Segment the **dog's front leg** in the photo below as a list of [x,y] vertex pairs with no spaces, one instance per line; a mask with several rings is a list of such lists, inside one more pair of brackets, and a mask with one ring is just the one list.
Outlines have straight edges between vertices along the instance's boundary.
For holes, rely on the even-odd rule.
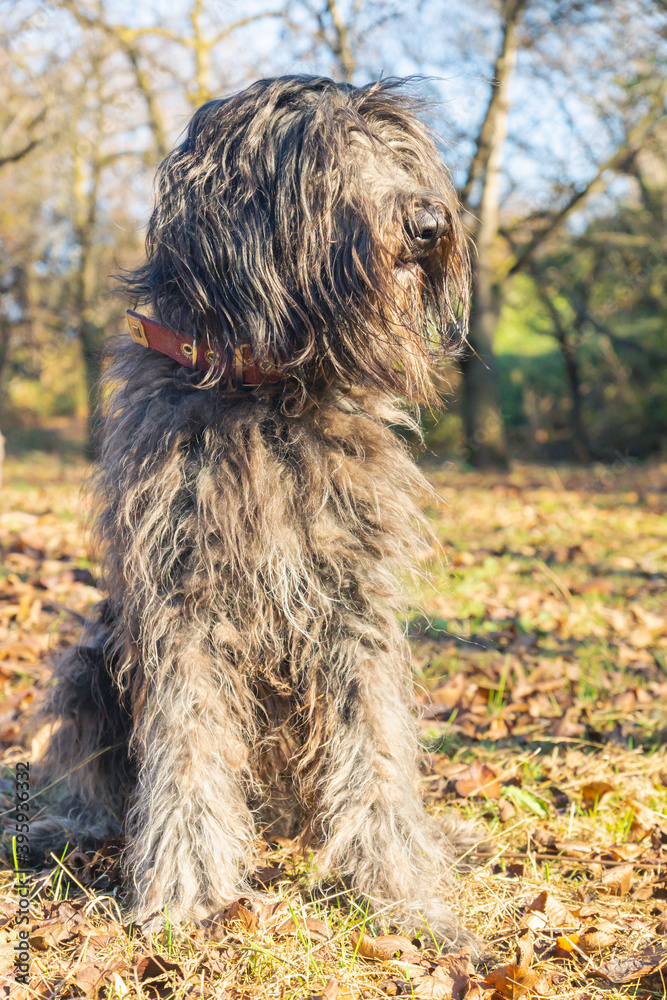
[[418,762],[419,750],[416,726],[410,707],[411,696],[402,653],[396,649],[395,659],[391,653],[359,654],[354,678],[345,670],[346,682],[330,705],[338,718],[324,753],[317,784],[320,792],[319,821],[323,842],[318,861],[322,871],[337,871],[350,880],[352,888],[371,901],[371,912],[384,914],[384,922],[412,930],[423,927],[449,948],[470,944],[474,953],[480,953],[477,937],[463,929],[449,906],[458,894],[454,870],[456,850],[439,823],[425,812],[419,786]]
[[253,819],[245,795],[249,779],[249,750],[242,729],[243,685],[224,684],[214,662],[200,647],[180,647],[178,657],[166,657],[161,664],[160,680],[149,681],[145,705],[141,711],[136,736],[139,770],[137,788],[128,819],[130,849],[127,863],[135,881],[138,921],[198,919],[230,903],[243,890],[249,851],[254,837]]

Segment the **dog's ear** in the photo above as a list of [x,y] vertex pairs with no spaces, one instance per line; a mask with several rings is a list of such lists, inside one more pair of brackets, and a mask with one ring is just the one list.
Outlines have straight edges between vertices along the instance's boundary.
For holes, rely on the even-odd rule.
[[180,331],[194,333],[220,351],[224,360],[230,360],[238,343],[248,343],[255,358],[269,357],[285,367],[295,367],[313,358],[316,352],[317,304],[304,290],[321,252],[322,242],[304,235],[327,219],[327,185],[311,183],[316,170],[325,181],[328,176],[325,163],[313,164],[313,153],[319,150],[308,131],[317,112],[317,101],[296,101],[300,93],[314,91],[302,81],[260,81],[231,99],[210,102],[199,109],[189,123],[183,142],[168,155],[158,169],[155,186],[155,206],[148,226],[145,263],[119,276],[120,284],[139,305],[148,305],[157,319]]

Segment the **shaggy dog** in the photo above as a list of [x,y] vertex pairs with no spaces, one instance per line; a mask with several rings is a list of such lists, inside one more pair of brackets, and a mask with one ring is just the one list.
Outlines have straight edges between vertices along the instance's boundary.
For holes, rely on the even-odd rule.
[[425,483],[393,426],[412,424],[396,398],[416,403],[433,399],[434,362],[461,340],[466,311],[468,263],[455,192],[417,105],[395,81],[358,88],[319,78],[288,77],[257,82],[232,98],[210,101],[194,114],[182,143],[160,165],[144,263],[121,280],[151,319],[129,312],[132,335],[112,345],[105,376],[103,444],[95,480],[96,529],[108,599],[76,648],[59,665],[49,707],[54,726],[45,771],[68,786],[64,809],[33,827],[33,848],[91,844],[123,832],[139,921],[166,914],[171,922],[212,914],[246,891],[257,822],[286,832],[299,828],[317,848],[317,873],[336,873],[399,927],[425,926],[447,947],[476,941],[453,916],[455,846],[472,836],[466,823],[437,824],[422,807],[409,652],[399,615],[404,609],[403,576],[431,543],[414,499]]

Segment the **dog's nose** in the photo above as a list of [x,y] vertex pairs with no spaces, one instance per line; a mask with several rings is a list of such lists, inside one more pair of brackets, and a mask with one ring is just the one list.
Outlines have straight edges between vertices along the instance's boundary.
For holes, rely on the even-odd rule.
[[417,214],[416,220],[419,238],[426,243],[433,245],[443,237],[449,228],[449,220],[442,210],[436,208],[428,207],[420,210]]
[[427,253],[434,249],[449,229],[450,221],[448,217],[442,210],[432,206],[425,206],[417,211],[414,217],[408,221],[407,228],[408,233],[416,249],[421,253]]

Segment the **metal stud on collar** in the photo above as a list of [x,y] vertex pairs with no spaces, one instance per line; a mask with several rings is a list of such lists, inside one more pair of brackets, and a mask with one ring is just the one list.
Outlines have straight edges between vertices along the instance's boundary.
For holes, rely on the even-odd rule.
[[197,338],[196,333],[193,333],[193,340],[192,344],[186,343],[182,343],[180,346],[180,350],[183,355],[190,360],[193,369],[195,368],[197,363],[198,350],[197,345]]
[[137,343],[148,348],[149,344],[144,329],[143,324],[140,319],[130,316],[126,311],[126,318],[130,334],[133,340]]

